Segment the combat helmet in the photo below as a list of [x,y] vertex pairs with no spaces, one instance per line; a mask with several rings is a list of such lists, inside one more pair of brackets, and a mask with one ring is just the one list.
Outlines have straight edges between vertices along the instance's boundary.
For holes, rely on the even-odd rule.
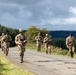
[[23,29],[19,29],[19,33],[23,32],[24,30]]
[[47,33],[46,36],[49,36]]

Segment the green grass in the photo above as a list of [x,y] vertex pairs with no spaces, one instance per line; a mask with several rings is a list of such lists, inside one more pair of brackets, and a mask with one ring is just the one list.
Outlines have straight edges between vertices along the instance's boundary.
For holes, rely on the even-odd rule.
[[[66,49],[59,48],[54,46],[51,46],[51,54],[59,55],[66,56],[70,56],[70,54],[68,50]],[[37,48],[35,43],[31,44],[32,43],[28,43],[26,47],[28,48],[26,49],[36,50]],[[44,45],[45,44],[42,44],[41,51],[44,52],[45,52]],[[74,54],[74,58],[76,58],[76,51]]]
[[0,75],[36,75],[26,70],[21,69],[13,64],[11,62],[1,55],[0,56]]

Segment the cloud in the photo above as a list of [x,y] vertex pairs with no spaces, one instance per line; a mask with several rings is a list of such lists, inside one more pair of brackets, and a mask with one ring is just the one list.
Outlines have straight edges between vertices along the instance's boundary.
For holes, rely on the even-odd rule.
[[54,25],[70,25],[68,24],[73,25],[75,25],[76,23],[76,7],[70,7],[69,10],[69,15],[71,15],[67,18],[68,17],[64,18],[63,17],[61,18],[56,18],[51,21],[51,24]]
[[76,14],[76,6],[74,7],[70,7],[69,11],[75,16]]
[[55,30],[59,29],[68,28],[69,25],[69,29],[73,28],[70,26],[74,25],[75,27],[76,21],[75,23],[76,19],[76,0],[0,0],[0,23],[9,27],[18,28],[23,28],[25,29],[33,25],[35,25],[41,28],[53,29],[57,29]]

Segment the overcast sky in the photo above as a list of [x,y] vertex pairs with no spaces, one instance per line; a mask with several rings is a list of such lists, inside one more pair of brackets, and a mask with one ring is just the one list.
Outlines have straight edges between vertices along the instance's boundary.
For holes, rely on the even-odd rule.
[[19,29],[20,28],[26,29],[32,26],[37,26],[39,28],[47,28],[49,30],[76,30],[76,0],[0,0],[0,24],[5,26]]

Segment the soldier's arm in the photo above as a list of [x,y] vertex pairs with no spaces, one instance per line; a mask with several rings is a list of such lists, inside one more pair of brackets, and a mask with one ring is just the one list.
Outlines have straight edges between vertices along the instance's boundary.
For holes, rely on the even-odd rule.
[[68,38],[66,38],[66,46],[68,49]]
[[3,36],[1,40],[4,42],[6,37],[7,36]]
[[27,39],[24,35],[25,39],[23,42],[24,44],[27,43]]
[[2,36],[0,36],[0,42],[2,40]]
[[9,35],[10,39],[8,40],[12,41],[11,35],[10,37]]
[[38,39],[36,35],[35,39],[37,42]]

